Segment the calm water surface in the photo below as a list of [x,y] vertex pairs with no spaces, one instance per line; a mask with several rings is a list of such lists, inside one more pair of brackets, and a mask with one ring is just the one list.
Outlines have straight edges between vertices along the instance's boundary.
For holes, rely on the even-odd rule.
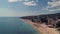
[[15,17],[0,17],[0,34],[38,34],[38,33],[33,27],[26,23],[25,23],[21,20],[19,19],[21,18]]

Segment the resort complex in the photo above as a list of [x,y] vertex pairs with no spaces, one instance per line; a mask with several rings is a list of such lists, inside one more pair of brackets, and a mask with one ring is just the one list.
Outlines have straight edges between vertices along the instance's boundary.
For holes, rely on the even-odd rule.
[[[26,21],[30,21],[28,22],[29,23],[29,22],[33,22],[31,23],[33,26],[36,26],[36,28],[40,28],[40,29],[37,30],[41,30],[40,32],[42,31],[43,32],[45,31],[46,34],[59,34],[60,31],[59,30],[60,30],[60,13],[55,13],[55,14],[45,14],[45,15],[37,15],[37,16],[25,16],[25,17],[20,17]],[[42,27],[42,29],[40,27]],[[47,31],[48,30],[48,31]],[[47,32],[47,33],[46,32]],[[43,34],[44,34],[44,33]]]

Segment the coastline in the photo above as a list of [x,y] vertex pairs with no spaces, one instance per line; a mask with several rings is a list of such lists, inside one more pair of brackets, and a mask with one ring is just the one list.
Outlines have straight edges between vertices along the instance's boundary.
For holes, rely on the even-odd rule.
[[29,24],[33,27],[41,34],[59,34],[59,33],[56,29],[47,27],[47,26],[43,24],[39,24],[29,21],[31,20],[24,19],[20,19],[23,21]]

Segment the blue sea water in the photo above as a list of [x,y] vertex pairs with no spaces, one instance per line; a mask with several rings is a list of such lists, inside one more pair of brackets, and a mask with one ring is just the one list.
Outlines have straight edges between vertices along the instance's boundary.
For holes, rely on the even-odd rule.
[[21,20],[19,19],[21,18],[15,17],[0,17],[0,34],[39,34],[33,27],[26,23],[25,23]]

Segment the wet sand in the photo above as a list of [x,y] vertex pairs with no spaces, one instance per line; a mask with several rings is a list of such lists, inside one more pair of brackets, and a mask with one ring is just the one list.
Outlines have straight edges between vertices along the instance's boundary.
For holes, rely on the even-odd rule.
[[40,24],[29,21],[31,20],[22,19],[23,21],[29,24],[42,34],[59,34],[59,32],[54,28],[50,28],[44,24]]

